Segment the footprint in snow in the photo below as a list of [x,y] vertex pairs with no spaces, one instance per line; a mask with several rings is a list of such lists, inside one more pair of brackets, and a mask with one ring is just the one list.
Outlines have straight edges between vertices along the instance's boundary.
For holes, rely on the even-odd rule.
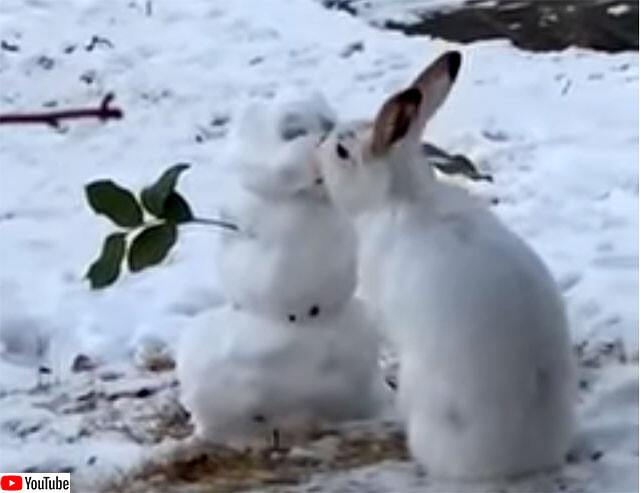
[[592,265],[600,268],[616,270],[629,269],[637,269],[638,265],[638,256],[632,255],[609,255],[605,256],[601,256],[597,257],[592,261]]

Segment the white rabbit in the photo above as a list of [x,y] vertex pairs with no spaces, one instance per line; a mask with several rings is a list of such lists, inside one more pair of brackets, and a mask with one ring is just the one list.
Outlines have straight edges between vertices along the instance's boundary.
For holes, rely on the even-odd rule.
[[506,477],[561,465],[572,433],[574,388],[572,355],[564,306],[551,275],[536,254],[485,207],[462,190],[435,181],[419,156],[420,136],[426,122],[444,101],[457,75],[462,58],[458,52],[449,52],[434,61],[409,87],[385,101],[373,124],[359,122],[335,129],[319,146],[315,166],[321,173],[334,203],[359,217],[363,289],[381,311],[386,327],[399,350],[399,406],[406,423],[410,451],[429,473],[437,477],[460,479]]
[[177,371],[181,385],[182,401],[190,412],[199,436],[213,442],[239,446],[265,446],[272,432],[279,431],[288,444],[319,426],[340,421],[370,418],[380,413],[385,398],[384,385],[377,366],[377,342],[362,305],[353,299],[341,312],[300,324],[292,324],[286,321],[264,318],[227,306],[198,315],[195,326],[186,332],[177,352]]
[[[330,127],[332,120],[325,103],[318,95],[311,98],[251,108],[241,120],[232,140],[232,151],[228,158],[237,169],[243,186],[235,195],[226,217],[239,224],[243,234],[230,233],[226,235],[217,260],[228,301],[244,309],[296,322],[314,316],[316,312],[339,310],[351,297],[356,287],[356,237],[352,224],[332,207],[322,183],[318,183],[308,164],[318,140]],[[254,131],[257,124],[261,132]]]

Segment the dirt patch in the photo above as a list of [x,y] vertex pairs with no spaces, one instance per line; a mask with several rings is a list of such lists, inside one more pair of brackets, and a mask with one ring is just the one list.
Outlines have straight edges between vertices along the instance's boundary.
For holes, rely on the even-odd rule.
[[[399,22],[390,20],[382,22],[382,27],[401,31],[409,35],[427,35],[464,43],[482,40],[499,39],[509,39],[515,46],[532,51],[553,51],[575,46],[610,52],[638,51],[638,1],[631,0],[470,0],[461,7],[435,10],[425,2],[424,10],[415,11],[415,2],[412,3],[412,13],[418,20]],[[329,7],[341,9],[358,16],[360,3],[355,0],[325,0],[324,4]]]
[[181,443],[144,467],[132,477],[112,486],[108,491],[148,492],[154,491],[175,492],[231,492],[251,490],[257,488],[261,491],[281,491],[288,486],[298,485],[307,482],[312,475],[330,471],[341,471],[378,463],[387,460],[408,460],[404,437],[398,425],[394,423],[364,422],[324,431],[311,439],[306,445],[283,450],[239,451],[194,441]]

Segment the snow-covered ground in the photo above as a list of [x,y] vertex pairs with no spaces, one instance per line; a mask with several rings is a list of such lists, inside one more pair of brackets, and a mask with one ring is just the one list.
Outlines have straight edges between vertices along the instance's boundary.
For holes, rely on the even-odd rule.
[[[25,348],[0,360],[0,471],[44,467],[65,456],[58,466],[86,470],[103,464],[105,471],[125,472],[149,442],[132,440],[124,433],[83,431],[61,404],[42,405],[42,393],[32,392],[38,364],[47,364],[62,383],[46,392],[51,400],[102,381],[69,371],[76,355],[83,354],[107,367],[123,368],[124,382],[140,376],[132,368],[132,356],[154,336],[173,346],[189,318],[221,301],[221,289],[214,267],[214,248],[219,232],[198,225],[186,227],[176,249],[162,267],[126,277],[104,292],[91,292],[83,276],[111,225],[90,213],[82,195],[85,182],[106,176],[134,189],[150,183],[163,169],[176,162],[193,163],[179,185],[201,216],[214,217],[228,198],[228,177],[222,168],[224,137],[237,109],[252,98],[269,98],[281,91],[320,90],[345,118],[370,116],[384,96],[404,83],[451,43],[377,30],[341,11],[327,10],[313,0],[212,1],[72,0],[1,0],[0,13],[0,113],[56,107],[95,105],[108,90],[114,92],[126,118],[106,125],[95,122],[68,122],[61,128],[0,126],[0,338],[7,348]],[[449,151],[466,155],[496,180],[481,190],[500,199],[494,209],[543,256],[563,289],[584,371],[580,438],[605,454],[570,467],[566,480],[570,491],[637,491],[638,440],[638,53],[606,54],[572,48],[561,53],[533,54],[518,50],[501,41],[460,46],[465,58],[456,88],[424,137]],[[382,466],[343,481],[369,481],[372,491],[386,491],[410,485],[414,470],[393,464],[390,472]],[[323,481],[341,491],[339,476]]]

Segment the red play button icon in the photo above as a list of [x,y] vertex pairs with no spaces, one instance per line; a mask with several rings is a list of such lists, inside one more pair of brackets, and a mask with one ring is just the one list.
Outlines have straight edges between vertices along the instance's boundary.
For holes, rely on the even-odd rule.
[[5,475],[0,478],[0,489],[3,491],[18,491],[22,490],[23,484],[23,480],[21,476],[13,475]]

